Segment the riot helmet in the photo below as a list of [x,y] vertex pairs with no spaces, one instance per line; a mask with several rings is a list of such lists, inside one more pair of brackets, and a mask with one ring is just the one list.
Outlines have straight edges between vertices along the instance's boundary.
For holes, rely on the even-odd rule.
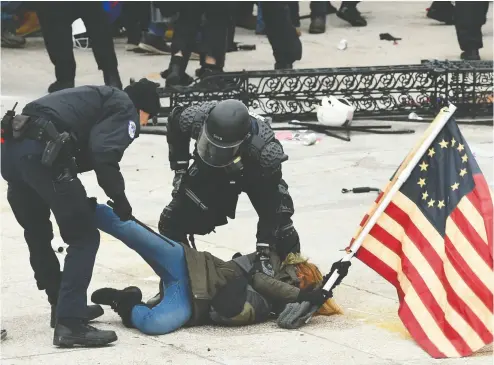
[[232,163],[235,158],[239,155],[239,151],[242,143],[250,137],[252,131],[250,116],[247,108],[242,102],[235,100],[226,100],[218,103],[210,112],[199,135],[196,146],[198,155],[207,164],[214,167],[225,167]]

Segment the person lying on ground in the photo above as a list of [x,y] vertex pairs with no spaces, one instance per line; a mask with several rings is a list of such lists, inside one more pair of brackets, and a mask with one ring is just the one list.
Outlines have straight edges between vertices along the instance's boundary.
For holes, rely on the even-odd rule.
[[139,254],[152,268],[161,279],[159,295],[145,305],[142,301],[142,293],[140,289],[132,286],[121,290],[110,288],[102,288],[93,293],[91,299],[94,303],[111,306],[120,316],[125,326],[137,329],[146,334],[157,335],[169,333],[185,326],[194,326],[206,324],[244,325],[266,321],[272,313],[279,314],[287,303],[308,302],[312,305],[323,306],[319,313],[328,314],[340,312],[338,307],[330,298],[332,293],[324,293],[322,289],[323,278],[316,266],[301,258],[299,254],[292,254],[282,263],[276,253],[271,251],[272,275],[264,274],[259,261],[260,254],[256,253],[245,255],[236,254],[234,259],[226,262],[207,252],[200,252],[187,246],[151,232],[134,221],[122,222],[108,206],[99,204],[93,199],[96,223],[99,229],[120,240]]

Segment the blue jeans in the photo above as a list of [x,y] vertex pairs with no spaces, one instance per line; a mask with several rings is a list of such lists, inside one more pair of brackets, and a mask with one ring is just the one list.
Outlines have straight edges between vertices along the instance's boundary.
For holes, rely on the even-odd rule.
[[164,296],[160,303],[152,308],[142,304],[134,306],[131,313],[131,323],[144,334],[157,335],[169,333],[185,325],[192,315],[192,311],[189,278],[183,247],[178,243],[171,240],[172,244],[160,238],[133,221],[122,222],[107,205],[98,204],[95,213],[97,227],[102,231],[118,239],[130,248],[136,251],[152,268],[162,281]]

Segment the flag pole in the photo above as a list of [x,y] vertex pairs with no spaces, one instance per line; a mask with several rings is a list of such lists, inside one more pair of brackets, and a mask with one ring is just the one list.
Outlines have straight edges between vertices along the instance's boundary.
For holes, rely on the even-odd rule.
[[[391,201],[393,197],[410,175],[412,171],[418,163],[421,158],[442,129],[457,109],[453,104],[449,104],[449,106],[442,108],[439,114],[438,114],[425,133],[423,138],[409,154],[395,175],[395,180],[391,187],[378,205],[351,246],[351,251],[346,254],[342,259],[343,262],[351,260],[363,243],[364,239],[373,227]],[[329,291],[339,277],[339,275],[336,269],[322,289]]]

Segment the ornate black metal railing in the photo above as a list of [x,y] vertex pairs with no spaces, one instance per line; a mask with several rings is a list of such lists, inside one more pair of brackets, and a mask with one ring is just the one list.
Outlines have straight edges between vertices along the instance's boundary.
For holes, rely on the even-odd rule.
[[211,76],[184,88],[176,89],[158,88],[163,107],[160,116],[167,116],[172,108],[179,105],[187,105],[210,100],[221,100],[233,98],[243,101],[252,111],[261,115],[270,116],[276,121],[295,119],[301,120],[315,119],[315,111],[322,97],[330,95],[346,97],[356,107],[355,118],[394,116],[405,116],[412,112],[425,116],[433,115],[443,106],[452,101],[457,107],[457,117],[492,117],[493,83],[493,61],[436,61],[424,60],[421,64],[407,65],[338,68],[232,72]]

